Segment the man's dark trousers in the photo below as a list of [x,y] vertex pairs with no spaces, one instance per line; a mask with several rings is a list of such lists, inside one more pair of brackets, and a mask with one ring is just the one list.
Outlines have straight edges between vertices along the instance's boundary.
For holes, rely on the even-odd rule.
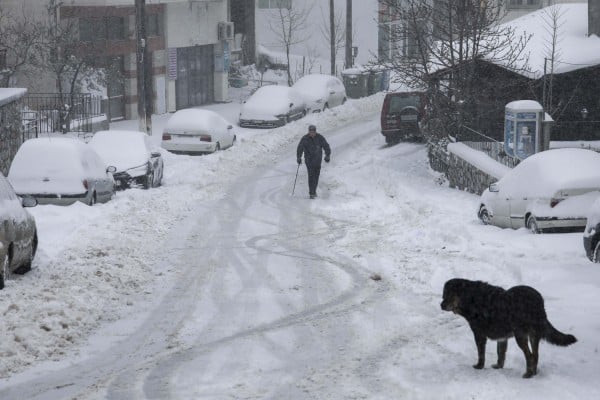
[[321,167],[320,165],[316,166],[311,166],[307,165],[308,176],[309,194],[310,195],[316,195],[316,187],[317,189],[320,173]]

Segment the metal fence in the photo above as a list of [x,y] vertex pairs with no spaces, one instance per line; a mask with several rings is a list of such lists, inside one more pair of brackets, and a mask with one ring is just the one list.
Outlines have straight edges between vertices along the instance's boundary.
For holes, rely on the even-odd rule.
[[92,118],[102,115],[102,97],[98,95],[84,94],[62,95],[54,93],[28,93],[21,101],[21,112],[23,131],[23,140],[35,137],[42,133],[57,132],[92,132]]
[[520,161],[520,160],[505,153],[503,142],[497,140],[476,130],[462,124],[459,129],[455,139],[476,150],[484,152],[490,157],[499,162],[513,169]]
[[559,121],[555,122],[552,128],[551,139],[554,141],[577,141],[581,140],[586,141],[596,141],[600,140],[600,121],[589,120],[582,120],[580,121]]

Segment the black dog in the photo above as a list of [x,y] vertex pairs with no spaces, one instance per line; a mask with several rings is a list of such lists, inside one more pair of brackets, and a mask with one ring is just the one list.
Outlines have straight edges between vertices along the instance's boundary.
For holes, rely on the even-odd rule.
[[554,345],[565,346],[575,343],[577,339],[572,335],[563,334],[554,328],[548,320],[544,307],[544,301],[540,293],[528,286],[516,286],[508,290],[479,281],[473,281],[462,279],[451,279],[445,283],[441,308],[446,311],[451,311],[465,318],[468,322],[473,332],[478,352],[478,363],[472,367],[479,369],[483,369],[485,361],[485,349],[487,338],[498,341],[497,346],[498,361],[492,368],[503,368],[507,347],[507,339],[514,336],[526,359],[526,371],[522,378],[529,378],[537,374],[539,341],[543,339]]

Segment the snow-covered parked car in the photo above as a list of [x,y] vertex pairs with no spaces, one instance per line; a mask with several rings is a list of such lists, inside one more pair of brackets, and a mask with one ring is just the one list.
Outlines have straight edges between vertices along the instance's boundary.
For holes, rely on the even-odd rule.
[[600,263],[600,197],[591,206],[587,216],[587,221],[583,237],[584,248],[587,256],[592,262]]
[[293,87],[304,97],[307,104],[307,109],[311,112],[318,112],[344,104],[347,100],[345,88],[340,79],[332,75],[318,74],[309,74],[304,76],[294,83]]
[[146,189],[160,186],[163,175],[164,163],[160,153],[155,147],[147,134],[137,131],[119,130],[97,131],[88,143],[100,156],[106,164],[116,166],[116,171],[113,175],[118,189],[124,189],[134,186],[140,186]]
[[539,152],[527,158],[501,178],[498,182],[492,184],[482,193],[477,215],[484,224],[492,224],[500,227],[517,229],[525,227],[534,233],[553,230],[583,230],[586,224],[587,212],[593,203],[600,195],[600,154],[590,150],[574,148],[564,148]]
[[33,197],[25,197],[21,199],[17,196],[12,187],[2,173],[0,173],[0,289],[4,289],[5,283],[13,272],[20,273],[25,273],[31,270],[31,265],[36,253],[38,243],[36,223],[34,217],[23,207],[34,207],[37,203]]
[[303,97],[296,89],[285,86],[270,85],[260,87],[242,104],[239,119],[239,125],[243,127],[260,128],[270,128],[279,127],[287,124],[288,122],[299,119],[305,116],[307,112],[307,108],[306,103]]
[[29,139],[21,145],[16,154],[9,171],[8,179],[19,196],[32,196],[41,204],[69,205],[77,201],[90,205],[107,202],[115,195],[115,184],[112,173],[116,171],[115,166],[107,166],[92,147],[77,139],[59,137]]
[[210,110],[191,108],[177,111],[170,117],[165,126],[162,137],[161,147],[173,153],[180,154],[202,154],[215,152],[233,146],[236,140],[236,135],[232,125],[224,118],[219,114]]

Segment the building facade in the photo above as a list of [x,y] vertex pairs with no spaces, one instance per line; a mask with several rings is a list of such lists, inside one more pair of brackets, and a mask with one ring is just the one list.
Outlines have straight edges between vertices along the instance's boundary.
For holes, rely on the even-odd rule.
[[[159,114],[189,107],[228,100],[228,70],[234,42],[234,25],[230,21],[230,0],[145,0],[146,49],[151,60],[150,81],[153,113]],[[103,95],[107,102],[107,112],[111,119],[121,118],[134,119],[138,117],[138,71],[135,0],[62,0],[59,4],[56,18],[63,23],[74,23],[78,28],[81,55],[91,60],[99,70],[110,67],[119,71],[119,79],[108,80],[102,89]],[[47,5],[56,0],[0,0],[2,8],[17,11],[24,7],[40,18],[47,18]],[[50,77],[32,80],[23,75],[17,78],[16,85],[29,88],[29,92],[55,92],[58,84]]]
[[[255,34],[257,47],[261,46],[272,52],[281,54],[282,61],[286,50],[280,37],[281,27],[279,7],[291,7],[295,19],[304,19],[302,26],[295,30],[289,53],[305,57],[306,66],[310,64],[312,68],[306,68],[307,72],[329,74],[331,70],[330,65],[331,52],[329,40],[329,0],[256,0],[255,17],[256,21]],[[366,64],[375,58],[377,49],[377,14],[378,0],[352,0],[352,44],[357,50],[354,64]],[[341,73],[345,66],[345,46],[346,10],[347,0],[334,0],[334,10],[337,28],[341,37],[337,44],[336,59],[336,70]],[[301,65],[292,67],[301,69]]]

